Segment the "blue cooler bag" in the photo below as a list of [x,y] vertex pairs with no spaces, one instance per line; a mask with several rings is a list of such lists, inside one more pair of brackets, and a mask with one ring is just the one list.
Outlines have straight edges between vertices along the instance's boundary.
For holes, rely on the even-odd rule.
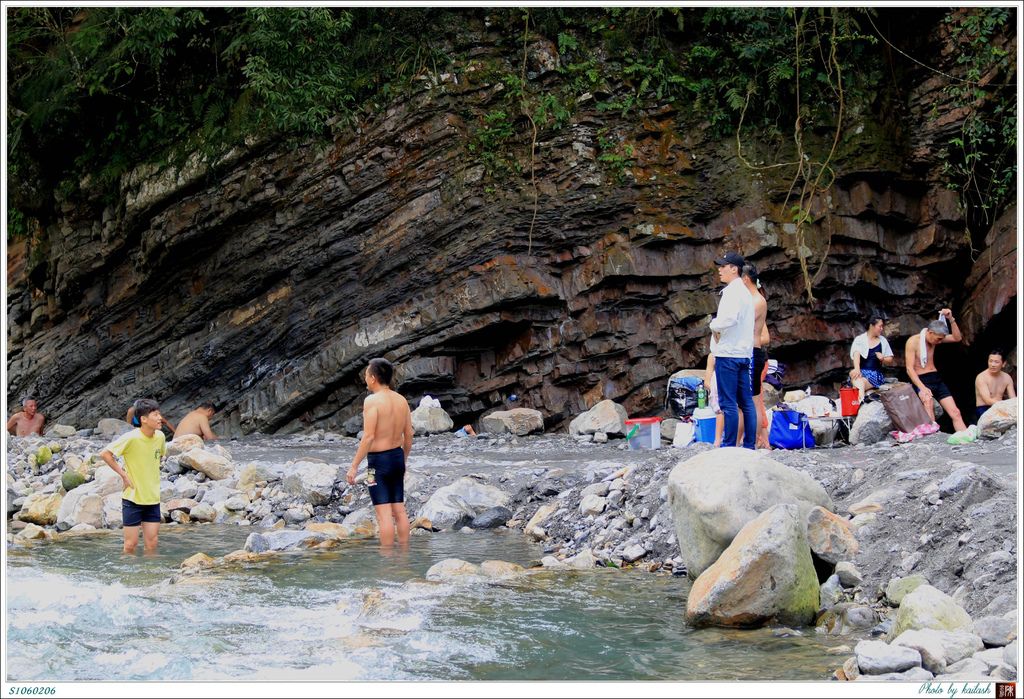
[[815,443],[814,436],[805,414],[794,410],[779,410],[773,411],[768,443],[774,448],[785,449],[799,449],[807,446],[814,447]]

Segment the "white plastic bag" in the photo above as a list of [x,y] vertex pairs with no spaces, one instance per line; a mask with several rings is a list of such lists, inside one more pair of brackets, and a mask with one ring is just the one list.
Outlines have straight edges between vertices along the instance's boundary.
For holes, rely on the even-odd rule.
[[421,400],[418,407],[435,408],[440,408],[441,404],[439,400],[434,398],[429,395],[425,395]]
[[673,442],[673,447],[678,448],[682,448],[690,445],[693,441],[695,434],[695,424],[691,421],[682,421],[677,424],[674,435]]

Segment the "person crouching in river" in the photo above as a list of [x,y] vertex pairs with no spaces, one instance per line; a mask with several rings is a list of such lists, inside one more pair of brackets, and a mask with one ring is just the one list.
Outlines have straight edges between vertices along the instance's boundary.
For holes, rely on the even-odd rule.
[[381,545],[392,546],[397,531],[398,543],[408,543],[410,527],[404,503],[404,479],[407,459],[411,450],[413,430],[410,410],[406,399],[390,388],[394,373],[393,364],[382,358],[373,358],[364,373],[365,384],[372,394],[364,400],[363,419],[363,436],[347,474],[347,482],[354,486],[358,465],[367,457],[367,484],[377,519]]

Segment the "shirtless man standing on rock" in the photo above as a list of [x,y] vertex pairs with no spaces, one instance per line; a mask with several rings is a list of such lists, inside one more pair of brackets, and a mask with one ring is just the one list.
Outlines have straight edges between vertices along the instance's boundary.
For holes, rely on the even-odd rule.
[[373,358],[364,373],[365,384],[372,394],[364,400],[363,421],[363,436],[347,474],[347,482],[354,486],[358,465],[367,457],[367,484],[374,507],[382,546],[392,546],[396,533],[399,544],[408,544],[410,526],[404,503],[404,479],[407,459],[411,450],[413,430],[410,408],[405,398],[390,388],[395,368],[384,358]]
[[43,414],[37,412],[37,404],[34,398],[29,397],[22,400],[22,410],[14,414],[9,420],[6,427],[7,431],[12,434],[19,437],[28,436],[34,434],[42,435],[45,418]]
[[174,438],[184,435],[193,434],[198,435],[207,441],[218,439],[217,435],[212,431],[209,421],[216,412],[215,406],[210,401],[201,404],[179,421],[178,425],[174,432]]

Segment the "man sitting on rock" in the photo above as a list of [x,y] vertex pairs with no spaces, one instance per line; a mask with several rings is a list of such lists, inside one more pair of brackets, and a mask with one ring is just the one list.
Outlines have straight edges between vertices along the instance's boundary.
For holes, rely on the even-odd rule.
[[215,406],[210,402],[203,402],[195,409],[182,418],[174,432],[174,438],[184,435],[193,434],[201,436],[205,440],[217,440],[217,436],[211,429],[209,421],[216,412]]
[[454,433],[457,438],[476,437],[477,435],[474,429],[471,424],[466,424],[461,428]]
[[45,420],[44,414],[37,412],[37,403],[34,398],[28,397],[22,401],[22,410],[14,414],[9,420],[7,424],[7,431],[13,435],[21,437],[36,434],[41,436]]
[[1008,398],[1015,398],[1015,394],[1012,377],[1004,371],[1005,361],[1002,350],[997,348],[989,352],[987,369],[979,374],[975,379],[976,402],[976,409],[975,422],[979,421],[982,415],[994,404]]
[[948,388],[941,378],[936,369],[934,357],[936,349],[940,344],[960,342],[962,338],[959,328],[950,309],[944,307],[939,314],[945,319],[933,321],[918,334],[910,337],[907,341],[905,348],[906,370],[936,430],[933,398],[937,400],[952,420],[955,432],[948,440],[952,445],[974,441],[976,434],[968,430]]

